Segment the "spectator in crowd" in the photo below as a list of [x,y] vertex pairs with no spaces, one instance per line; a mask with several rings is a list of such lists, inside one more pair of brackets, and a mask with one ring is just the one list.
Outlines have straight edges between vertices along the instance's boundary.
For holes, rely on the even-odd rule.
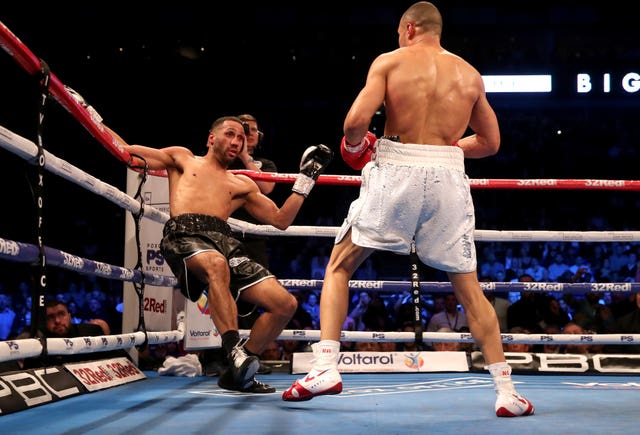
[[609,263],[610,270],[613,276],[617,276],[621,269],[629,262],[627,252],[627,248],[624,244],[620,243],[615,243],[613,246],[613,251],[608,259]]
[[598,312],[602,295],[599,293],[591,292],[584,295],[578,295],[571,297],[567,297],[567,302],[571,308],[573,313],[573,322],[579,324],[582,328],[593,331],[597,330],[598,317]]
[[577,256],[575,260],[575,264],[571,265],[569,269],[573,274],[573,282],[594,282],[594,273],[589,262],[585,257],[581,256]]
[[507,323],[507,315],[508,309],[511,304],[509,300],[503,297],[496,296],[495,292],[491,291],[484,291],[485,296],[495,309],[499,324],[500,330],[501,332],[505,332],[508,330]]
[[[560,345],[555,342],[548,342],[542,345],[542,349],[543,353],[553,354],[560,353],[561,350]],[[561,328],[556,325],[547,325],[544,329],[544,334],[551,335],[558,335],[562,332]]]
[[[522,291],[519,299],[508,307],[507,314],[507,325],[508,329],[518,326],[522,327],[534,333],[541,332],[543,318],[539,302],[539,298],[534,291]],[[528,274],[523,274],[518,279],[519,282],[533,282],[534,278]]]
[[356,322],[356,331],[363,331],[366,327],[364,323],[363,317],[369,304],[371,299],[368,293],[363,291],[364,292],[360,292],[355,301],[355,306],[348,315],[351,318]]
[[638,261],[637,254],[630,250],[627,253],[628,260],[626,264],[622,266],[619,272],[619,280],[625,282],[635,282],[638,271]]
[[288,323],[286,329],[294,329],[298,330],[307,329],[313,329],[313,319],[311,315],[308,311],[303,308],[303,305],[306,301],[306,292],[299,291],[295,293],[295,295],[297,302],[297,307],[296,311],[291,319]]
[[76,324],[83,323],[84,319],[79,315],[77,303],[71,297],[69,301],[67,304],[68,310],[71,316],[71,323]]
[[11,307],[12,301],[10,296],[2,293],[3,289],[0,283],[0,340],[5,340],[9,338],[12,332],[15,319],[16,319],[16,314]]
[[596,310],[596,316],[594,320],[593,329],[592,327],[593,332],[600,334],[611,333],[614,327],[615,321],[615,317],[613,316],[613,312],[609,306],[605,304],[599,304]]
[[295,257],[290,260],[289,267],[289,274],[290,278],[295,279],[308,279],[310,275],[310,268],[305,257],[303,250],[297,250]]
[[[396,327],[401,327],[407,322],[413,323],[416,316],[414,304],[412,300],[404,301],[400,298],[394,305],[395,321]],[[430,317],[427,312],[427,316],[422,316],[423,330],[428,323]]]
[[[561,349],[560,353],[575,354],[589,354],[591,349],[589,343],[582,343],[578,344],[565,344]],[[581,326],[577,323],[573,322],[568,322],[564,327],[562,331],[563,334],[582,335],[588,334],[592,334],[592,332],[586,330]]]
[[557,253],[554,257],[553,261],[548,267],[548,279],[551,281],[557,281],[559,277],[563,275],[566,271],[570,269],[569,265],[565,263],[563,255],[561,253]]
[[314,330],[320,328],[319,306],[318,299],[318,295],[314,292],[309,292],[306,299],[302,304],[302,307],[310,314],[312,321]]
[[547,268],[540,264],[540,260],[535,257],[531,257],[530,264],[526,269],[525,267],[524,273],[532,276],[535,281],[539,282],[543,282],[548,281],[548,272]]
[[[419,351],[424,350],[419,347],[415,339],[405,342],[398,342],[396,346],[396,350],[400,351],[415,352]],[[407,332],[414,333],[415,331],[414,325],[412,321],[408,321],[403,324],[399,332]],[[425,345],[430,346],[430,345],[425,343]]]
[[89,319],[86,323],[100,326],[104,335],[111,335],[111,330],[109,325],[105,320],[98,318],[91,318],[93,319]]
[[282,359],[288,361],[292,361],[292,357],[294,353],[303,352],[310,352],[311,350],[308,342],[300,340],[281,340],[282,350]]
[[611,292],[611,301],[609,305],[615,319],[619,318],[636,310],[636,297],[635,293]]
[[[342,331],[356,331],[356,323],[352,317],[347,316],[343,324]],[[353,351],[355,347],[355,342],[351,341],[341,341],[341,351]]]
[[[461,342],[451,341],[437,341],[432,343],[432,347],[434,351],[462,351]],[[449,333],[456,332],[452,328],[448,327],[441,327],[435,332],[442,333]]]
[[329,256],[327,253],[327,249],[325,245],[320,245],[316,247],[316,253],[312,256],[310,265],[311,271],[311,279],[324,279],[325,270],[329,260]]
[[[44,338],[69,338],[89,336],[99,336],[104,335],[104,331],[101,325],[93,323],[87,323],[75,324],[71,323],[71,316],[66,305],[62,302],[54,299],[50,299],[45,302],[46,319],[45,330],[37,332]],[[118,350],[90,353],[66,355],[48,355],[45,357],[28,358],[24,360],[24,368],[31,368],[62,364],[66,363],[100,359],[112,357],[127,356],[128,358],[128,353],[121,349]],[[25,336],[22,338],[29,338]]]
[[85,319],[102,318],[106,318],[106,312],[103,307],[102,302],[99,298],[93,297],[88,300],[85,311],[84,311],[83,315]]
[[446,294],[444,298],[444,310],[433,315],[430,320],[427,326],[427,332],[433,332],[445,327],[457,332],[461,331],[462,328],[469,328],[469,326],[465,312],[458,308],[458,300],[454,293],[452,292]]
[[355,343],[355,345],[354,352],[378,352],[381,350],[380,343],[375,341],[359,341]]
[[492,281],[504,281],[497,278],[501,275],[504,279],[506,269],[505,268],[504,261],[499,261],[495,252],[492,248],[484,249],[485,259],[480,265],[478,272],[479,276],[488,277]]
[[[529,352],[533,349],[533,345],[529,343],[523,343],[505,342],[503,345],[505,352]],[[528,330],[519,326],[516,326],[509,329],[508,333],[513,334],[529,334],[532,333]]]
[[505,271],[505,277],[509,280],[513,279],[523,273],[523,269],[521,265],[521,258],[515,255],[513,247],[507,247],[505,251],[505,257],[504,261]]
[[370,300],[364,313],[362,316],[362,321],[365,326],[365,330],[378,331],[387,331],[392,329],[390,316],[385,303],[384,302],[377,293],[372,293]]
[[[636,306],[634,310],[618,318],[611,329],[611,333],[626,334],[636,334],[640,333],[640,292],[633,294]],[[640,344],[631,344],[629,345],[610,345],[605,347],[605,350],[610,353],[635,354],[640,354]]]
[[543,307],[542,318],[544,326],[551,325],[557,326],[561,328],[569,322],[571,318],[567,312],[562,307],[558,299],[552,297],[547,298],[545,306]]

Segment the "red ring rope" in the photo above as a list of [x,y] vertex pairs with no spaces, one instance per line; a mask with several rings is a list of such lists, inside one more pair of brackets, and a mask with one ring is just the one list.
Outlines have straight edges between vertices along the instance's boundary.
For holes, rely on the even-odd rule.
[[[569,189],[578,190],[611,190],[640,191],[640,180],[614,180],[592,179],[470,179],[471,188],[486,189],[512,189],[535,190]],[[284,174],[246,170],[233,170],[230,172],[244,174],[255,180],[277,182],[275,181],[294,183],[298,174]],[[326,185],[348,185],[359,186],[362,178],[358,175],[320,175],[316,183]]]

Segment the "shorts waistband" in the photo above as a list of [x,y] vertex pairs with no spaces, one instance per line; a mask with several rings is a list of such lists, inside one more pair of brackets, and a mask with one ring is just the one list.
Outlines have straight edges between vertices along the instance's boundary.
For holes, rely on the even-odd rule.
[[165,223],[163,230],[163,235],[166,236],[169,232],[182,231],[190,232],[205,231],[212,231],[222,233],[228,236],[231,235],[231,229],[228,223],[221,219],[215,216],[191,213],[174,216]]
[[417,167],[445,167],[450,169],[464,172],[464,153],[459,147],[442,145],[406,144],[383,138],[377,141],[375,156],[375,161],[381,163],[391,163]]

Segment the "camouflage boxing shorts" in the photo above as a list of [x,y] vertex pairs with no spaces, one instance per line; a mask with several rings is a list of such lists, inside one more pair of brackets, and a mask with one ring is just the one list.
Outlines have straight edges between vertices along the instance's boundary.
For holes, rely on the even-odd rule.
[[161,243],[161,251],[167,263],[178,280],[181,292],[192,301],[197,301],[203,291],[207,289],[207,284],[199,280],[196,275],[189,271],[186,266],[186,260],[203,252],[215,250],[220,253],[227,259],[230,270],[230,290],[236,301],[243,290],[273,276],[271,272],[258,263],[249,258],[241,242],[231,236],[231,228],[225,221],[214,216],[199,214],[182,214],[173,217],[166,222],[163,229],[163,237]]

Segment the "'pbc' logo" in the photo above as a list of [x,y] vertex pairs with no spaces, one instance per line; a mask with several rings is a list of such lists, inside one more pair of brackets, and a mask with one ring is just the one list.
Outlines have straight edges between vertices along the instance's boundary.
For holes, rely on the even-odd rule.
[[146,257],[147,261],[147,264],[153,263],[158,266],[160,266],[164,265],[165,260],[160,250],[155,250],[149,249],[148,248]]

